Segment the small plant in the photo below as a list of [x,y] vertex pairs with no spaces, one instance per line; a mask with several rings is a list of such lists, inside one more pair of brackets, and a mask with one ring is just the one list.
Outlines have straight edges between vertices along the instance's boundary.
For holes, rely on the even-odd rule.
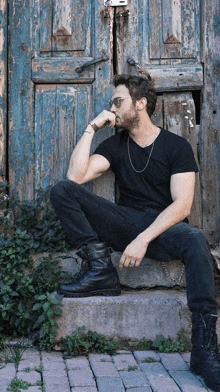
[[27,373],[31,371],[31,369],[32,368],[28,367],[24,369],[26,371],[24,372],[28,372]]
[[18,379],[14,379],[14,381],[13,379],[10,385],[7,389],[7,391],[17,392],[21,392],[21,389],[26,390],[30,387],[28,386],[32,386],[32,384],[26,381]]
[[62,314],[61,305],[61,301],[63,297],[55,292],[51,293],[47,293],[40,295],[35,295],[35,300],[37,301],[33,307],[33,311],[36,311],[38,317],[33,327],[39,329],[39,334],[41,345],[49,350],[53,347],[58,327],[54,319],[54,317]]
[[40,386],[43,392],[45,391],[45,389],[44,385],[42,381],[38,380],[36,384],[38,386]]
[[25,350],[25,347],[21,345],[17,346],[13,346],[9,344],[7,344],[3,341],[2,343],[3,349],[0,354],[0,359],[6,363],[14,362],[16,365],[17,367],[19,363]]
[[88,332],[86,336],[86,340],[91,344],[93,352],[94,351],[100,353],[105,353],[105,352],[111,355],[114,355],[116,351],[116,347],[114,343],[110,342],[107,342],[102,335],[95,332],[89,331]]
[[[155,350],[163,352],[187,352],[191,351],[191,343],[189,338],[185,331],[181,329],[175,342],[170,338],[166,338],[162,335],[157,335],[155,341],[142,341],[137,343],[128,341],[123,339],[117,342],[116,347],[117,345],[117,350],[121,350],[142,351]],[[153,359],[149,359],[153,361],[151,362],[155,361]],[[146,358],[146,363],[148,360]]]
[[35,367],[34,370],[39,373],[42,374],[43,368],[44,367]]
[[85,334],[83,333],[86,328],[82,327],[81,328],[77,328],[77,330],[73,332],[69,337],[69,335],[64,338],[61,338],[61,344],[63,349],[68,355],[72,354],[77,355],[84,353],[92,352],[103,353],[107,353],[111,355],[114,355],[116,351],[116,347],[114,343],[109,342],[105,341],[103,336],[95,332],[89,331]]
[[142,362],[148,363],[152,363],[156,362],[154,358],[152,357],[147,357],[149,358],[144,358],[146,359]]
[[178,340],[174,342],[169,338],[166,339],[163,335],[157,335],[156,338],[152,344],[152,348],[157,349],[158,351],[167,353],[170,352],[183,352],[190,351],[190,344],[185,341]]
[[131,366],[129,365],[127,370],[128,372],[137,370],[138,368],[138,366],[134,365],[136,366]]

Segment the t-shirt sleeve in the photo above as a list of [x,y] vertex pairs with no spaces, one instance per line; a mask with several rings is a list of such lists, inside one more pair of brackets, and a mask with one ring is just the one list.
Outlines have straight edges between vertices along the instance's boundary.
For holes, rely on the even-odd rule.
[[111,147],[111,143],[109,143],[106,141],[110,139],[106,139],[95,149],[94,154],[98,154],[104,156],[109,162],[112,167],[113,164],[113,156]]
[[195,157],[191,146],[187,140],[183,138],[180,138],[178,145],[173,146],[173,148],[171,154],[171,175],[179,173],[190,172],[199,172],[198,167],[196,163]]

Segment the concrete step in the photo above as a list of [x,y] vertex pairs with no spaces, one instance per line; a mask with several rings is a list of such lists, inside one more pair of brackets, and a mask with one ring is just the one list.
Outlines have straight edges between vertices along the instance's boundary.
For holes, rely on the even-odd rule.
[[[124,268],[122,271],[118,268],[121,255],[121,252],[113,252],[111,256],[113,264],[117,270],[121,285],[128,288],[136,289],[162,287],[171,288],[176,286],[185,287],[185,269],[183,263],[179,260],[175,260],[164,262],[159,261],[148,258],[144,258],[138,268]],[[76,251],[73,250],[66,253],[58,253],[54,255],[52,260],[57,259],[62,269],[73,275],[79,271],[81,264],[81,259],[76,255]],[[40,254],[36,254],[32,256],[36,267],[42,258],[48,256],[45,252]]]
[[[63,298],[62,316],[57,318],[58,330],[56,340],[69,335],[79,327],[84,326],[86,330],[95,331],[103,335],[107,338],[116,340],[121,339],[125,339],[134,342],[145,340],[154,340],[158,334],[162,334],[166,338],[177,339],[179,334],[183,329],[188,337],[190,337],[191,331],[191,317],[187,304],[185,292],[172,289],[170,290],[153,290],[129,291],[122,291],[121,296],[109,297],[104,297],[100,296],[81,298]],[[220,317],[217,328],[218,338],[220,343]]]
[[[86,330],[96,331],[109,339],[126,339],[131,341],[154,340],[159,333],[168,338],[177,339],[182,328],[189,337],[191,333],[191,317],[186,298],[184,270],[183,264],[179,261],[172,261],[164,263],[146,258],[144,258],[139,268],[118,270],[118,266],[121,253],[114,252],[112,255],[112,261],[118,271],[121,284],[125,289],[120,296],[114,297],[104,297],[100,296],[81,298],[63,298],[63,311],[62,316],[57,318],[58,330],[56,341],[59,341],[61,337],[69,335],[79,327],[84,326]],[[76,256],[76,252],[71,251],[66,254],[57,254],[53,257],[58,259],[63,269],[74,275],[80,268],[81,260]],[[38,254],[33,257],[35,265],[39,264],[40,260],[46,254]],[[220,317],[218,323],[218,335],[220,343]],[[175,289],[180,285],[181,289]]]
[[187,306],[185,293],[175,290],[143,290],[141,291],[122,291],[122,295],[115,297],[101,297],[103,296],[80,298],[63,298],[63,310],[62,317],[57,318],[58,328],[57,340],[70,334],[79,327],[83,326],[88,330],[95,331],[110,339],[116,338],[127,339],[133,341],[150,340],[154,340],[157,334],[163,334],[166,338],[170,337],[175,340],[182,328],[190,335],[190,314]]

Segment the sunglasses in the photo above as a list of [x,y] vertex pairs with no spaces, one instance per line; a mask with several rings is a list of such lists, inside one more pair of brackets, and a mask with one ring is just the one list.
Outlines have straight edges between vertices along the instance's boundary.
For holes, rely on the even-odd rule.
[[123,100],[130,99],[128,98],[124,98],[118,97],[116,98],[115,98],[109,102],[111,108],[113,105],[117,108],[121,108],[120,107]]

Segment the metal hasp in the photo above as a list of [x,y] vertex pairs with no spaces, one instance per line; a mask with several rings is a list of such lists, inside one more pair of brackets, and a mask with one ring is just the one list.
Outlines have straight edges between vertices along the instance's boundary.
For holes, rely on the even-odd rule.
[[127,0],[104,0],[104,6],[110,6],[108,7],[117,6],[126,6],[127,4]]
[[146,69],[145,69],[137,63],[136,64],[135,60],[129,57],[127,59],[128,64],[135,67],[136,70],[141,73],[147,76],[148,77],[150,77],[150,75]]
[[108,55],[104,54],[103,55],[103,56],[89,61],[85,63],[81,66],[76,68],[75,71],[77,73],[82,73],[85,68],[100,62],[105,61],[107,61],[111,58]]

